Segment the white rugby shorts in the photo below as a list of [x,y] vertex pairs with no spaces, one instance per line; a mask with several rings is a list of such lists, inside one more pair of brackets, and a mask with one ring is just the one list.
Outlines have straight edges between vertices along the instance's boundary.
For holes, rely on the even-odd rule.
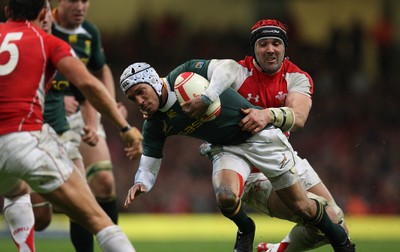
[[[270,215],[269,207],[268,202],[269,197],[273,189],[271,182],[265,175],[260,172],[250,174],[246,181],[243,194],[242,199],[245,204],[249,206],[253,209],[259,211],[268,215]],[[321,180],[318,175],[306,159],[302,159],[296,155],[296,167],[302,187],[307,190],[321,182]],[[310,198],[313,198],[310,194]]]
[[16,132],[0,136],[0,194],[5,194],[12,190],[16,186],[20,179],[25,180],[33,190],[39,193],[46,193],[51,192],[61,186],[70,176],[73,170],[73,165],[68,157],[66,152],[56,133],[48,124],[44,124],[41,131],[23,132]]
[[[83,131],[84,123],[82,116],[81,111],[79,111],[69,116],[67,116],[67,120],[70,126],[71,130],[72,130],[78,134],[81,135],[85,134],[84,133]],[[102,117],[100,113],[98,113],[97,120],[97,127],[96,125],[97,131],[97,135],[105,139],[106,138],[106,134],[102,123],[101,122],[101,117]]]
[[268,128],[254,135],[241,144],[235,145],[222,146],[221,152],[213,156],[213,173],[223,169],[228,169],[236,171],[246,180],[253,168],[255,167],[268,177],[277,177],[281,175],[295,167],[296,156],[297,156],[287,138],[280,129],[274,128]]
[[81,142],[81,136],[75,132],[71,130],[67,130],[59,136],[61,143],[63,144],[68,156],[71,160],[82,159],[82,156],[79,150],[79,146]]

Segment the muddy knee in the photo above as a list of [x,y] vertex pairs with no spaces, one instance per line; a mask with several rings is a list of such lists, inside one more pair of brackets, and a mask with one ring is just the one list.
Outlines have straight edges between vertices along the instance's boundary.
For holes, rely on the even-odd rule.
[[216,195],[217,203],[220,209],[225,212],[232,212],[237,206],[239,199],[232,191],[230,188],[222,187],[221,187],[216,190]]

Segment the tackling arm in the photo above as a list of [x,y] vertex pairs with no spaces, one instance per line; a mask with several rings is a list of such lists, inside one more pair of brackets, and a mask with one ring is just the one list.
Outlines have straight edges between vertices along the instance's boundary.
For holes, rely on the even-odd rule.
[[291,130],[292,131],[298,130],[303,128],[307,119],[312,105],[312,101],[310,97],[300,93],[296,92],[289,92],[289,93],[286,98],[285,106],[290,107],[293,112],[295,116],[294,124]]
[[220,96],[222,92],[232,85],[236,77],[236,74],[239,70],[239,64],[234,61],[235,60],[211,60],[207,70],[207,78],[209,81],[209,85],[205,91],[202,94],[195,98],[185,102],[181,104],[184,113],[190,117],[195,118],[201,118],[204,114],[209,106]]
[[221,94],[224,91],[233,84],[234,80],[235,80],[236,74],[239,70],[240,66],[236,61],[228,59],[224,60],[211,60],[209,65],[207,74],[210,81],[208,88],[202,94],[207,97],[210,101],[210,103],[215,101]]

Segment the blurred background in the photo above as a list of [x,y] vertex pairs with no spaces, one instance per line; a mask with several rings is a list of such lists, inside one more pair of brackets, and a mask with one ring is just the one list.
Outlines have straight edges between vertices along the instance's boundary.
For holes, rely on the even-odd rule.
[[[130,123],[141,129],[142,119],[134,104],[129,102],[120,91],[118,84],[119,77],[126,66],[135,61],[146,61],[155,67],[161,76],[165,76],[172,69],[189,59],[229,58],[239,60],[249,53],[249,34],[251,26],[260,19],[269,18],[279,19],[288,26],[289,43],[288,54],[292,61],[312,76],[315,88],[311,113],[304,129],[291,135],[290,141],[301,157],[306,158],[318,173],[345,212],[350,215],[373,214],[400,214],[400,157],[399,153],[400,135],[400,87],[398,70],[400,50],[400,1],[394,0],[249,0],[205,0],[199,1],[177,0],[91,0],[88,19],[96,24],[102,33],[104,49],[115,78],[118,99],[128,107]],[[211,182],[211,162],[198,154],[198,147],[201,141],[176,136],[170,137],[166,144],[162,167],[155,186],[149,194],[143,195],[128,209],[122,208],[126,193],[132,185],[138,162],[127,159],[123,151],[124,143],[119,139],[118,130],[104,118],[113,160],[121,211],[155,213],[199,213],[218,212]],[[55,7],[58,1],[52,0]]]

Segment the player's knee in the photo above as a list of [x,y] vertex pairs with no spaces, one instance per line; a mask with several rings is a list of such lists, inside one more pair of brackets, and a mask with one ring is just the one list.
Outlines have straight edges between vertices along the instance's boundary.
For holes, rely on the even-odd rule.
[[311,213],[307,208],[303,208],[299,207],[300,208],[294,208],[293,211],[295,215],[299,218],[303,220],[308,220],[312,218],[312,214]]
[[101,198],[107,198],[111,197],[115,195],[115,187],[114,178],[111,172],[100,172],[90,180],[89,183],[95,196]]
[[34,229],[36,231],[42,231],[47,228],[50,224],[52,219],[52,208],[51,204],[47,202],[44,202],[40,204],[33,204],[32,207],[34,215],[35,220]]
[[107,198],[115,196],[115,182],[114,177],[112,171],[112,165],[110,161],[102,161],[87,167],[87,179],[90,186],[95,196],[101,198]]
[[[294,218],[300,220],[307,221],[313,218],[314,216],[312,209],[313,209],[314,200],[310,199],[306,201],[301,201],[295,202],[291,205],[291,209],[293,212],[295,216]],[[316,202],[318,201],[316,200],[315,200]]]
[[[36,231],[42,231],[46,229],[50,224],[52,219],[52,210],[48,207],[40,207],[43,209],[34,209],[35,222],[34,229]],[[40,214],[36,213],[38,212],[42,212]],[[41,216],[36,216],[39,215]]]
[[35,222],[35,223],[34,227],[35,231],[41,231],[45,229],[50,225],[53,211],[52,206],[49,202],[45,200],[42,196],[35,192],[32,192],[30,195]]
[[227,212],[234,210],[234,209],[237,205],[239,198],[234,194],[230,188],[222,187],[219,188],[217,188],[216,193],[216,195],[217,203],[220,208],[221,209]]
[[341,224],[342,223],[344,218],[344,214],[341,208],[339,207],[334,203],[332,204],[328,204],[326,207],[326,211],[331,220],[335,223]]
[[340,224],[343,223],[344,218],[344,214],[342,209],[332,200],[333,201],[329,201],[323,197],[310,192],[308,192],[307,195],[309,198],[317,201],[321,203],[325,208],[325,210],[332,221],[332,222]]

